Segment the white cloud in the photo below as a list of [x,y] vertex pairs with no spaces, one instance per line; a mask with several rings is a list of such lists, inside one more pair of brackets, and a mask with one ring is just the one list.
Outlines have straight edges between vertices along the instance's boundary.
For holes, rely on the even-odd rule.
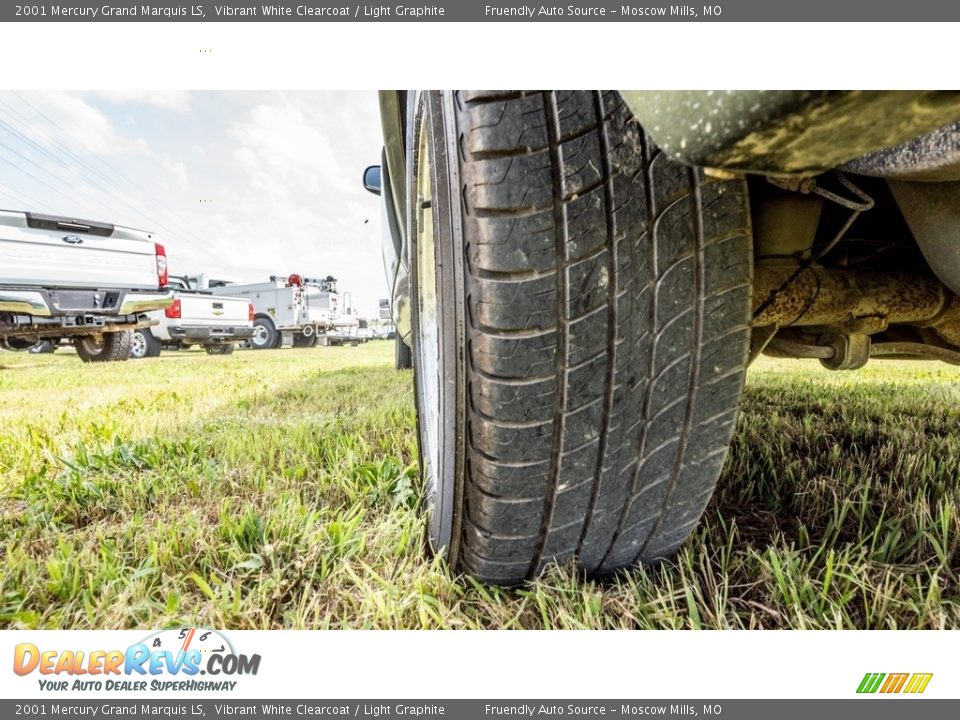
[[72,154],[82,156],[88,154],[110,156],[126,153],[144,153],[149,149],[146,141],[138,137],[132,137],[120,131],[112,120],[80,96],[66,93],[46,92],[23,94],[26,106],[21,108],[21,114],[29,117],[35,113],[43,115],[29,125],[29,133],[34,140],[51,147],[57,143],[68,148]]
[[236,160],[254,188],[269,195],[289,195],[299,192],[314,194],[321,192],[325,183],[336,183],[340,177],[340,171],[329,140],[304,113],[302,109],[287,102],[280,104],[261,104],[254,108],[247,117],[229,129],[229,136],[238,144],[235,153]]
[[164,169],[172,176],[181,189],[189,188],[189,183],[186,166],[182,161],[172,159],[168,154],[164,154],[161,164]]

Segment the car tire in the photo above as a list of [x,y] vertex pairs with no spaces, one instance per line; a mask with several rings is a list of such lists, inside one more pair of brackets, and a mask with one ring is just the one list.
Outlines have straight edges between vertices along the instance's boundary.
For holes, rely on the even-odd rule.
[[266,317],[257,316],[253,322],[254,333],[249,341],[251,349],[258,350],[273,349],[277,347],[278,343],[281,339],[281,335],[277,330],[272,320]]
[[223,343],[216,345],[205,345],[204,349],[208,355],[231,355],[234,351],[234,343]]
[[602,577],[638,563],[652,563],[672,556],[696,526],[715,487],[733,431],[747,363],[751,301],[751,236],[746,183],[720,180],[676,162],[657,149],[616,92],[457,92],[418,94],[408,128],[408,188],[412,270],[415,388],[430,545],[456,569],[487,582],[512,585],[537,577],[550,563],[573,563],[583,576]]
[[109,332],[102,333],[99,340],[92,337],[81,337],[76,339],[74,343],[77,354],[83,362],[102,362],[125,361],[130,358],[133,332],[125,329],[125,331]]
[[312,348],[316,346],[318,342],[318,337],[316,333],[314,333],[309,336],[303,335],[302,333],[294,334],[293,341],[293,347],[298,348]]
[[399,335],[395,335],[395,369],[400,370],[408,369],[412,368],[413,363],[412,356],[412,352],[409,346],[401,339]]
[[133,331],[131,341],[130,357],[133,359],[141,359],[149,357],[157,357],[161,354],[162,344],[147,327]]

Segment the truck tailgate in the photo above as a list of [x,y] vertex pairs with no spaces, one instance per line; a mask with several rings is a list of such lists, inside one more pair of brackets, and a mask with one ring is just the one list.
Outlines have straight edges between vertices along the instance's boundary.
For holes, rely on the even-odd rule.
[[120,227],[98,226],[86,231],[80,223],[73,229],[67,220],[35,216],[28,222],[28,215],[22,212],[0,211],[0,284],[18,286],[52,286],[68,288],[87,288],[158,289],[158,277],[154,241],[149,233]]
[[178,296],[180,300],[181,312],[181,324],[186,325],[219,326],[247,326],[251,324],[249,317],[249,300],[243,298],[215,295],[199,292],[180,292]]

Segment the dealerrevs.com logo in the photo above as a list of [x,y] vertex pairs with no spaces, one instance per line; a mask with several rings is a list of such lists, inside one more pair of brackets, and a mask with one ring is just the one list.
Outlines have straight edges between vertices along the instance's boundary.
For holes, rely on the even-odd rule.
[[162,631],[122,650],[46,649],[31,643],[21,643],[15,646],[13,669],[17,675],[26,677],[36,674],[40,689],[47,691],[110,691],[114,692],[171,691],[231,691],[236,688],[239,676],[255,676],[260,668],[261,655],[236,653],[230,641],[221,633],[203,628],[186,627]]

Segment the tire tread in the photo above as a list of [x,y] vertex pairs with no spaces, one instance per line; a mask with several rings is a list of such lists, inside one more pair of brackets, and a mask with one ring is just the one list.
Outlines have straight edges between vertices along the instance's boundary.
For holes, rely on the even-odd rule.
[[537,576],[547,564],[574,560],[586,575],[605,575],[637,562],[651,562],[674,551],[694,527],[715,485],[733,429],[746,363],[750,301],[750,232],[745,183],[718,181],[668,159],[653,145],[616,92],[460,93],[456,97],[466,276],[467,456],[459,565],[463,570],[490,582],[513,584]]

